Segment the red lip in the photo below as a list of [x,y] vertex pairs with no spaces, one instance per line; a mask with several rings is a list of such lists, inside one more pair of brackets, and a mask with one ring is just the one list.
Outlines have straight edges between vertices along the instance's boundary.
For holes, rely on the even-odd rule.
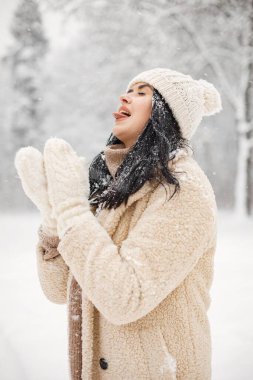
[[123,105],[123,106],[120,107],[118,111],[120,114],[121,111],[125,111],[129,113],[131,117],[131,112],[130,111],[127,107]]

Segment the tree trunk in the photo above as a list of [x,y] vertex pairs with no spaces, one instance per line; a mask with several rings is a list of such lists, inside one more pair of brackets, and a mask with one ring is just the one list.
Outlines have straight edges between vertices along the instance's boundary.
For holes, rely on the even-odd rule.
[[248,23],[243,31],[242,40],[242,45],[248,47],[246,55],[242,58],[246,65],[242,65],[243,71],[242,75],[241,100],[240,98],[241,103],[236,105],[237,107],[237,116],[236,114],[238,137],[238,147],[237,174],[235,190],[235,210],[239,217],[245,217],[251,214],[252,195],[251,186],[251,180],[252,162],[251,155],[252,151],[253,127],[253,96],[252,92],[253,76],[253,0],[252,0],[249,14]]
[[235,211],[237,215],[241,218],[245,218],[248,214],[247,201],[247,193],[248,175],[247,177],[248,172],[249,148],[249,144],[247,138],[247,134],[244,132],[247,127],[247,122],[244,120],[238,119],[237,125],[238,129],[238,135],[237,166],[237,170],[235,188]]
[[249,79],[247,87],[245,100],[246,106],[246,118],[249,125],[249,130],[247,136],[249,140],[249,155],[247,163],[247,213],[252,216],[253,212],[253,142],[252,144],[253,138],[253,0],[251,2],[251,11],[249,15],[249,27],[250,31],[249,36]]

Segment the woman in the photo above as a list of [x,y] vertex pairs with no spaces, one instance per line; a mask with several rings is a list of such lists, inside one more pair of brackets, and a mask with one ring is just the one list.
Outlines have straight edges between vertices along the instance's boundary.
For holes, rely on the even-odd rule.
[[214,114],[222,109],[220,95],[213,85],[203,80],[195,80],[190,76],[169,69],[157,68],[140,73],[129,83],[126,93],[120,97],[121,107],[114,113],[115,121],[112,133],[104,150],[95,157],[89,168],[89,174],[82,161],[65,141],[55,138],[47,140],[44,151],[44,158],[34,147],[22,148],[16,155],[16,166],[25,192],[41,211],[42,217],[37,254],[38,272],[42,289],[49,300],[56,303],[67,303],[69,316],[69,355],[71,379],[143,380],[148,379],[211,380],[211,342],[210,329],[207,313],[210,303],[209,292],[213,276],[213,261],[216,244],[216,206],[215,197],[209,180],[192,156],[189,142],[203,116]]

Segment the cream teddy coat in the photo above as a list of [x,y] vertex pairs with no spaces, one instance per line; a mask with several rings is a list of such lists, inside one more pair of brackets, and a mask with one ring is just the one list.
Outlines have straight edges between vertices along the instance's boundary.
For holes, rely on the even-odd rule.
[[[37,258],[39,279],[43,290],[49,300],[56,303],[69,303],[71,286],[74,277],[81,288],[82,306],[82,344],[82,380],[161,380],[211,380],[211,341],[210,326],[207,313],[211,301],[209,293],[213,278],[213,267],[217,233],[217,209],[213,189],[206,175],[192,156],[191,151],[179,150],[175,159],[169,162],[180,182],[181,190],[168,201],[169,195],[173,193],[171,186],[153,181],[148,181],[134,194],[130,196],[127,205],[123,204],[113,210],[103,209],[96,213],[86,213],[86,220],[70,229],[63,237],[58,246],[59,255],[48,261],[42,259],[42,247],[38,243]],[[115,162],[112,158],[120,156],[119,152],[120,146],[106,147],[108,169],[113,176],[115,172]]]

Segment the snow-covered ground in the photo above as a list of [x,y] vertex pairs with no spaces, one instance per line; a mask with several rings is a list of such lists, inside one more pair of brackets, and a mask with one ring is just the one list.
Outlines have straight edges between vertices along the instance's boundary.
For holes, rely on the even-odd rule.
[[[1,233],[0,246],[1,263],[0,272],[0,302],[1,306],[0,321],[0,380],[69,380],[67,358],[67,320],[66,305],[57,305],[49,302],[42,293],[37,276],[35,256],[35,246],[37,239],[37,229],[40,221],[37,214],[18,214],[0,216],[0,229]],[[209,311],[209,316],[211,325],[213,346],[213,373],[212,380],[253,380],[253,330],[251,324],[253,320],[253,307],[252,303],[253,285],[252,275],[253,269],[253,218],[245,222],[238,221],[231,213],[219,212],[219,226],[218,245],[215,258],[215,271],[213,285],[211,291],[212,302]]]

